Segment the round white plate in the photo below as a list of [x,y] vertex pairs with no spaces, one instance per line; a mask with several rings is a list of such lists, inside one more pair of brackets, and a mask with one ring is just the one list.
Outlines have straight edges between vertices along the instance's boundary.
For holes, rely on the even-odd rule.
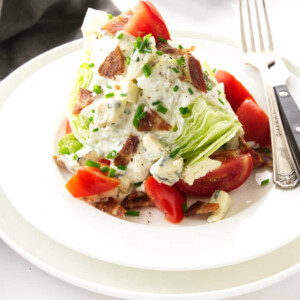
[[82,255],[60,245],[40,232],[27,222],[16,210],[5,196],[0,187],[0,237],[13,249],[20,255],[44,271],[62,280],[91,291],[120,298],[133,299],[182,299],[186,300],[199,299],[222,299],[248,293],[275,284],[300,270],[300,238],[282,248],[259,258],[232,266],[209,270],[172,272],[164,271],[151,271],[119,266],[98,260]]
[[[280,247],[299,236],[300,228],[300,219],[298,215],[300,208],[300,188],[284,191],[271,184],[262,187],[257,184],[253,174],[243,186],[231,193],[234,204],[226,219],[214,224],[208,224],[205,219],[186,218],[180,225],[168,224],[158,209],[153,209],[150,216],[146,210],[137,218],[132,217],[124,221],[108,215],[71,196],[64,187],[69,175],[59,168],[52,159],[59,138],[62,134],[65,123],[65,110],[68,94],[82,57],[80,40],[50,51],[26,64],[2,84],[2,97],[8,98],[0,116],[0,139],[4,142],[0,150],[0,181],[4,191],[10,201],[27,220],[42,232],[65,246],[92,257],[122,265],[147,269],[168,270],[186,270],[212,268],[228,265],[251,259]],[[209,62],[211,66],[231,71],[246,85],[264,109],[265,106],[260,78],[254,69],[243,64],[239,50],[222,44],[199,39],[194,35],[186,33],[174,35],[184,46],[197,45],[196,56]]]

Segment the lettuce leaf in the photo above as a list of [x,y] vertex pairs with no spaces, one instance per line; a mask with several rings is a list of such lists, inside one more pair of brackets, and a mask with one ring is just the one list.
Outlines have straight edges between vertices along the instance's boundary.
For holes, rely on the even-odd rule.
[[[75,115],[72,112],[75,104],[77,100],[77,96],[80,88],[87,88],[91,81],[93,76],[93,72],[91,68],[89,68],[88,63],[82,63],[79,69],[77,74],[70,94],[68,106],[68,118],[73,132],[77,139],[83,144],[89,137],[89,127],[90,121],[86,117],[81,114]],[[89,60],[89,56],[87,52],[88,58]]]
[[241,127],[241,125],[231,109],[221,109],[205,100],[205,96],[200,96],[194,100],[189,107],[191,114],[185,119],[181,133],[173,141],[171,145],[172,149],[180,148],[180,154],[185,160],[185,165],[192,165],[208,157],[235,136]]
[[70,133],[62,138],[59,142],[58,144],[59,148],[59,153],[62,154],[68,154],[68,155],[76,152],[80,149],[81,149],[83,145],[76,139],[73,133]]

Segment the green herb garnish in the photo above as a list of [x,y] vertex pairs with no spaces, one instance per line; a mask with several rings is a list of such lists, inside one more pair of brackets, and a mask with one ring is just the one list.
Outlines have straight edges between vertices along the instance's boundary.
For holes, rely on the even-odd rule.
[[177,149],[175,149],[172,153],[171,151],[170,157],[172,158],[176,157],[180,150],[178,147]]
[[142,42],[138,50],[141,54],[142,53],[148,42],[148,41],[152,35],[151,33],[145,36],[144,37]]
[[78,158],[79,158],[77,154],[74,154],[73,159],[74,160],[78,160]]
[[183,203],[183,212],[186,213],[188,209],[187,207],[187,203]]
[[140,105],[139,105],[135,113],[133,120],[133,124],[136,129],[138,129],[139,121],[138,119],[139,117],[143,112],[143,107]]
[[106,88],[112,89],[112,86],[108,85],[106,85]]
[[96,94],[100,94],[102,91],[100,86],[98,85],[94,85],[93,90]]
[[167,108],[159,104],[157,108],[157,112],[158,111],[163,114],[167,114],[165,113],[169,110]]
[[134,183],[134,186],[137,187],[141,185],[142,185],[143,181],[138,182]]
[[131,59],[128,55],[125,60],[127,66],[128,65],[129,65],[131,61]]
[[141,47],[141,44],[142,40],[140,36],[139,35],[136,39],[136,48],[140,49],[139,48]]
[[188,93],[189,91],[190,95],[193,95],[194,93],[192,89],[190,88],[188,88]]
[[116,173],[116,169],[112,168],[110,168],[109,171],[108,176],[110,177],[114,177],[115,173]]
[[185,63],[185,59],[182,55],[182,57],[179,58],[181,59],[176,59],[176,61],[179,65],[183,65]]
[[151,71],[148,65],[149,64],[145,64],[143,67],[143,71],[145,75],[146,79],[147,78],[151,75]]
[[184,49],[184,48],[180,43],[178,46],[179,49]]
[[112,159],[116,157],[117,153],[116,150],[111,150],[113,151],[109,152],[106,158],[108,159]]
[[176,84],[173,89],[174,92],[177,92],[179,88],[178,84],[177,86]]
[[94,63],[89,63],[91,64],[88,64],[89,69],[90,68],[94,67]]
[[180,107],[179,110],[183,116],[184,115],[191,112],[190,111],[188,108],[189,107]]
[[134,216],[139,216],[140,212],[139,211],[131,210],[127,210],[125,213],[125,215]]
[[163,54],[163,52],[159,50],[157,50],[156,53],[157,55],[162,56]]
[[99,128],[95,128],[94,127],[93,132],[95,132],[99,131]]
[[95,119],[94,118],[92,115],[89,119],[90,123],[91,122]]
[[154,106],[160,104],[161,101],[159,100],[152,102],[153,107]]
[[117,168],[121,170],[126,170],[127,168],[127,166],[122,165],[118,165]]
[[124,35],[124,33],[120,33],[117,37],[118,39],[122,39],[122,38]]
[[87,166],[98,168],[100,168],[101,164],[97,162],[89,160],[87,160],[85,164]]
[[109,167],[107,166],[103,166],[105,167],[100,168],[100,171],[103,173],[105,173],[109,171]]
[[173,71],[177,73],[179,73],[179,70],[178,69],[174,67],[175,68],[172,68]]
[[157,38],[160,42],[165,43],[167,43],[167,40],[159,36],[157,36]]
[[128,95],[125,93],[121,93],[121,97],[126,97]]
[[108,13],[108,16],[110,20],[114,18],[112,14]]
[[105,99],[107,99],[115,96],[114,92],[110,93],[109,93],[105,95]]
[[219,98],[218,97],[219,102],[224,105],[226,104]]
[[266,180],[261,181],[261,186],[265,185],[269,183],[269,179],[264,179]]

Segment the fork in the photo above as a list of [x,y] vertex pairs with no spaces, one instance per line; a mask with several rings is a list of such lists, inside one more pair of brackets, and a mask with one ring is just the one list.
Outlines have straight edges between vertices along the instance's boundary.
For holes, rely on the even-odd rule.
[[[263,80],[264,90],[266,98],[269,117],[273,157],[273,179],[274,183],[282,188],[295,188],[300,180],[299,170],[297,168],[297,164],[294,159],[285,134],[275,96],[273,88],[269,80],[269,68],[275,65],[276,61],[270,27],[265,2],[264,0],[258,0],[262,1],[260,7],[256,0],[251,0],[252,6],[250,0],[239,0],[240,16],[240,23],[243,59],[245,63],[257,68]],[[243,13],[243,2],[246,2],[246,19]],[[249,27],[248,36],[251,42],[247,41],[245,28]],[[262,30],[262,23],[264,23],[266,30],[265,36]],[[254,26],[253,20],[256,20],[257,29]],[[264,13],[259,13],[261,5]],[[255,40],[255,31],[258,36]]]

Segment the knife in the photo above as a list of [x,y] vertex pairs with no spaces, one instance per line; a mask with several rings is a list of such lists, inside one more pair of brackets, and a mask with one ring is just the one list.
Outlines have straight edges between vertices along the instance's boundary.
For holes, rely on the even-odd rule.
[[269,69],[271,82],[272,82],[275,95],[283,124],[283,125],[288,142],[299,173],[300,171],[300,112],[299,107],[295,101],[286,85],[287,80],[291,75],[281,58],[277,56],[275,64]]

